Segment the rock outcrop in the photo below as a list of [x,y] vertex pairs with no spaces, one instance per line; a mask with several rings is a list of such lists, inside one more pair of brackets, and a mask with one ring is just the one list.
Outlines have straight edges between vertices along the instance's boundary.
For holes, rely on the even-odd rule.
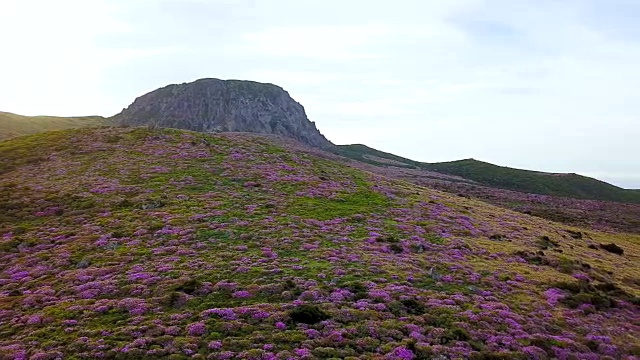
[[223,80],[208,78],[189,83],[169,85],[139,97],[127,108],[112,118],[117,123],[124,125],[151,125],[205,132],[246,132],[275,134],[295,139],[308,145],[328,149],[335,146],[321,134],[313,122],[309,121],[302,105],[293,100],[287,92],[276,85],[249,81],[231,80]]

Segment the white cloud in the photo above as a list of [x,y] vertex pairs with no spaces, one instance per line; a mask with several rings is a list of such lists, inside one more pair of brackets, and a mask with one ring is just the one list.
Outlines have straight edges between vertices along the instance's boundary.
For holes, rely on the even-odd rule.
[[388,36],[392,31],[387,25],[364,25],[360,26],[311,26],[289,27],[273,27],[243,35],[246,42],[242,49],[250,54],[258,54],[262,56],[297,57],[310,58],[324,60],[351,61],[371,59],[380,57],[385,55],[363,49],[366,45],[374,43],[381,37]]
[[14,35],[1,38],[0,46],[4,49],[10,49],[10,56],[3,57],[0,77],[12,86],[0,88],[0,108],[24,114],[78,115],[99,113],[107,99],[100,89],[106,69],[139,58],[174,51],[169,48],[144,49],[140,48],[101,47],[95,42],[99,37],[108,34],[125,34],[132,30],[131,26],[118,20],[114,14],[115,10],[107,1],[85,1],[73,0],[53,1],[22,0],[9,2],[9,12],[0,12],[0,33]]

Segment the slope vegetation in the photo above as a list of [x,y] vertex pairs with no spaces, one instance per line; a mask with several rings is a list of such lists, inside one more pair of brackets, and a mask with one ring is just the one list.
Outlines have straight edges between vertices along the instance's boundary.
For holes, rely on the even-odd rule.
[[75,117],[63,117],[41,116],[29,117],[6,112],[0,112],[0,141],[6,139],[19,136],[34,134],[42,132],[74,128],[93,127],[107,125],[111,124],[108,120],[99,116]]
[[349,145],[338,145],[336,149],[337,154],[363,162],[375,165],[392,165],[400,167],[415,168],[419,167],[421,163],[389,153],[377,150],[362,144],[353,144]]
[[620,188],[602,181],[576,174],[555,174],[503,167],[472,159],[468,159],[459,161],[425,164],[424,168],[431,170],[463,177],[486,185],[506,189],[548,195],[563,196],[584,199],[603,200],[640,203],[640,196],[637,192]]
[[315,359],[338,358],[385,359],[546,359],[550,358],[615,359],[640,355],[639,299],[640,291],[640,236],[585,231],[362,171],[285,145],[272,138],[230,133],[211,135],[175,130],[100,128],[46,133],[0,142],[0,159],[5,160],[0,171],[0,358],[30,359],[140,359],[166,357],[174,359]]

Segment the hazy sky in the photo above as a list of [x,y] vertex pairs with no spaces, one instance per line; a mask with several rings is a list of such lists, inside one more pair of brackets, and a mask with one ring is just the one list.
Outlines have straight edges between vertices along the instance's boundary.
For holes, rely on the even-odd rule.
[[0,0],[0,110],[27,115],[113,115],[144,93],[168,84],[187,82],[206,77],[253,80],[278,84],[304,105],[310,118],[333,143],[360,143],[417,160],[430,162],[472,158],[508,166],[556,172],[577,172],[627,187],[640,187],[640,0],[462,0],[376,1],[184,0]]

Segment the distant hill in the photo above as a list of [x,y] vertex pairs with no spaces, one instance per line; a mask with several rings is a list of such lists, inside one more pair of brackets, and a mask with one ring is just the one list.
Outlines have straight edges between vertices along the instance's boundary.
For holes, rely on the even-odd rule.
[[548,173],[510,168],[496,165],[472,159],[466,159],[457,161],[439,163],[423,164],[424,169],[456,175],[491,186],[506,189],[540,194],[562,196],[587,199],[640,203],[640,192],[621,188],[599,180],[573,173],[566,174],[562,173]]
[[438,163],[422,163],[377,150],[360,144],[354,145],[339,145],[337,153],[347,157],[381,166],[399,166],[392,164],[388,161],[396,162],[405,167],[410,167],[462,177],[468,180],[488,186],[521,192],[586,199],[634,203],[640,203],[640,191],[624,189],[599,180],[576,174],[548,173],[504,167],[472,159]]
[[109,120],[103,117],[99,116],[69,117],[39,116],[24,116],[6,112],[0,112],[0,140],[2,140],[14,137],[33,134],[41,132],[74,128],[92,127],[112,124]]
[[338,145],[336,151],[337,154],[356,160],[375,165],[390,165],[404,167],[415,168],[419,167],[422,163],[389,153],[377,150],[362,144],[352,144],[350,145]]
[[137,98],[131,105],[113,118],[116,123],[135,126],[146,125],[190,130],[202,132],[248,132],[280,135],[297,140],[308,145],[323,148],[331,148],[335,146],[325,138],[307,117],[303,106],[291,98],[285,90],[278,86],[271,84],[237,80],[224,80],[209,78],[188,83],[168,85]]

